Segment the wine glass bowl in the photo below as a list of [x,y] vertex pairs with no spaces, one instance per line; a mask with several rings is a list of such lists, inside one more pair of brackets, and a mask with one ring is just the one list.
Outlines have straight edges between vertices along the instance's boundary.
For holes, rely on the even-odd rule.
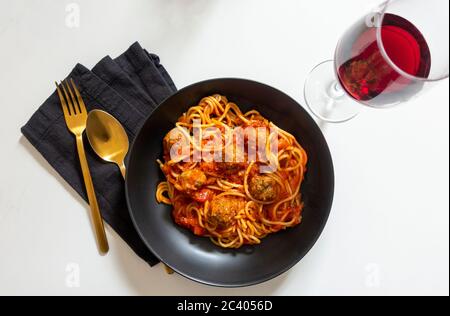
[[389,0],[356,22],[344,34],[337,45],[334,61],[322,63],[312,71],[305,84],[305,100],[312,112],[321,119],[330,122],[344,122],[355,117],[359,111],[358,104],[379,108],[391,107],[408,101],[438,81],[448,78],[448,37],[449,23],[448,12],[449,2],[445,0]]

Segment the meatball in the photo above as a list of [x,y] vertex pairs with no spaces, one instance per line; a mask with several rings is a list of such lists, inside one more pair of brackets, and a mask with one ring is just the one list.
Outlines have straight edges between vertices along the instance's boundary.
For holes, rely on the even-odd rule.
[[[164,152],[166,155],[170,155],[172,147],[177,143],[179,147],[180,146],[188,145],[188,141],[185,136],[179,129],[176,128],[172,130],[164,137],[163,142]],[[181,152],[177,153],[181,155]]]
[[183,190],[183,191],[190,192],[198,190],[206,183],[207,179],[206,175],[201,171],[197,169],[192,169],[194,170],[187,170],[182,173],[179,178],[180,184]]
[[278,186],[276,181],[272,178],[268,176],[264,175],[257,175],[252,177],[249,183],[249,190],[251,195],[256,199],[263,202],[270,202],[276,200],[278,193]]
[[244,199],[238,197],[232,196],[221,196],[213,199],[211,206],[210,212],[208,217],[208,221],[211,225],[221,227],[226,227],[234,218],[241,210],[245,208],[245,203]]

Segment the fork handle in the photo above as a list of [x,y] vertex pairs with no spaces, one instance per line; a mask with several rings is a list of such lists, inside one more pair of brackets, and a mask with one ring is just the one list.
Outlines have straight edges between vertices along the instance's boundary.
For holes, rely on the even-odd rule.
[[89,168],[87,161],[83,143],[83,139],[82,135],[77,135],[76,138],[77,148],[81,167],[84,180],[89,203],[91,211],[91,215],[95,233],[100,253],[104,255],[109,252],[109,247],[101,214],[99,208]]

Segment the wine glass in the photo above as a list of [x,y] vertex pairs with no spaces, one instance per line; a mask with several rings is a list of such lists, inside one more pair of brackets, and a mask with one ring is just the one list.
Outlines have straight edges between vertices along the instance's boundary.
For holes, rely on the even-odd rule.
[[334,61],[327,61],[316,66],[307,78],[304,89],[305,100],[312,113],[324,121],[335,123],[345,122],[357,116],[361,108],[359,104],[377,108],[387,108],[408,101],[437,82],[449,77],[449,0],[388,0],[358,21],[344,34],[337,46]]

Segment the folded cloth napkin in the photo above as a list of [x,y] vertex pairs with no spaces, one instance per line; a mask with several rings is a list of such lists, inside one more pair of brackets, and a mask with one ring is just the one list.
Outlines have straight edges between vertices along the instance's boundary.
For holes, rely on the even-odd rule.
[[[123,125],[131,142],[145,119],[157,106],[161,102],[176,91],[175,85],[157,56],[146,51],[136,42],[124,53],[115,60],[105,56],[91,71],[79,63],[68,76],[76,82],[88,110],[99,109],[106,111],[118,119]],[[87,197],[77,153],[75,138],[68,130],[62,112],[59,98],[55,91],[42,105],[21,130],[23,134],[51,165],[77,192],[87,202]],[[124,187],[124,182],[119,170],[114,164],[106,163],[98,158],[86,141],[85,145],[87,158],[94,184],[100,209],[104,219],[140,257],[152,266],[158,263],[158,259],[149,251],[140,238],[133,225],[127,208]]]

